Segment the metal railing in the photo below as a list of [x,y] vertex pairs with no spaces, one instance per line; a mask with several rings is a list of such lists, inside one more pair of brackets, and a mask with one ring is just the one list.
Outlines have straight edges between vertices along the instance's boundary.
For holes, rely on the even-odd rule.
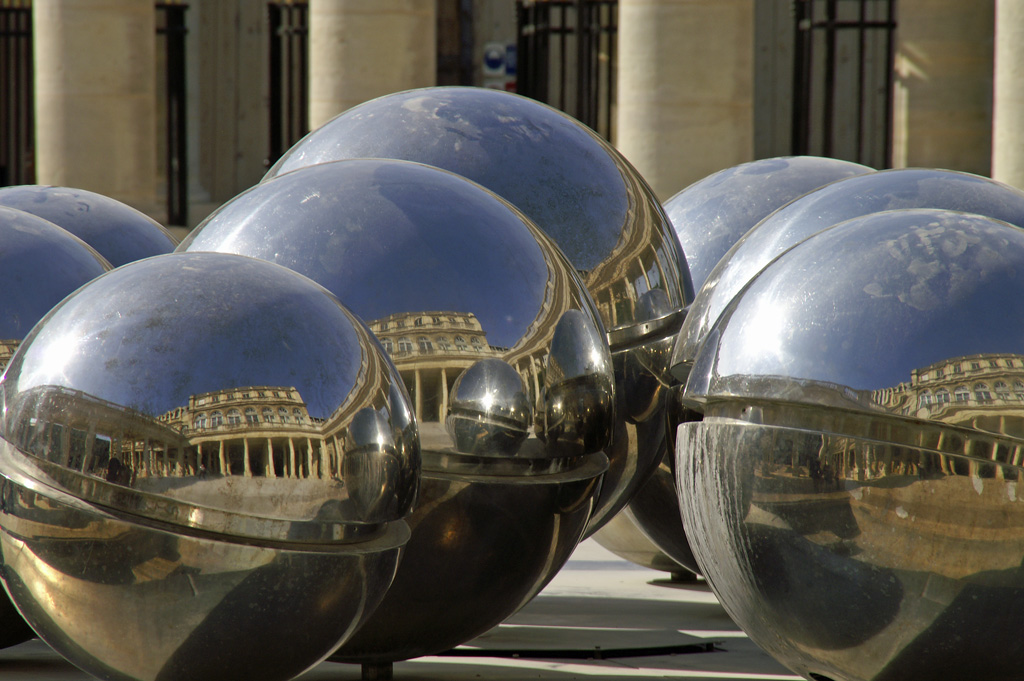
[[518,0],[516,4],[518,30],[517,53],[517,91],[521,94],[548,104],[565,112],[592,128],[606,139],[611,139],[614,127],[616,39],[618,16],[618,0]]
[[269,138],[268,157],[265,164],[268,168],[280,158],[283,153],[308,132],[308,4],[299,0],[278,0],[268,3],[267,8],[269,20]]
[[34,154],[34,102],[32,30],[32,16],[31,3],[27,0],[0,0],[0,186],[35,183]]
[[795,37],[793,84],[792,153],[828,156],[862,163],[878,168],[891,167],[892,147],[892,127],[896,18],[896,0],[793,0]]

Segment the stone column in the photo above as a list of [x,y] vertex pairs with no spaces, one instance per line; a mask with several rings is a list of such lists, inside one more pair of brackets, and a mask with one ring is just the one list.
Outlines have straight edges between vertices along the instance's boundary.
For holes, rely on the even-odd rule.
[[155,10],[153,3],[134,0],[35,0],[33,7],[35,83],[36,167],[37,182],[86,189],[114,198],[152,215],[157,211],[156,186]]
[[642,174],[662,201],[710,174],[753,159],[754,0],[621,0],[619,4],[617,126],[615,145]]
[[436,0],[309,0],[309,125],[313,130],[348,108],[379,96],[409,89],[434,85],[436,81]]
[[1018,0],[996,0],[995,33],[995,79],[994,92],[992,178],[1024,190],[1024,4]]
[[967,2],[960,0],[900,0],[897,6],[897,40],[893,129],[893,166],[943,168],[987,175],[991,172],[994,2],[990,0]]

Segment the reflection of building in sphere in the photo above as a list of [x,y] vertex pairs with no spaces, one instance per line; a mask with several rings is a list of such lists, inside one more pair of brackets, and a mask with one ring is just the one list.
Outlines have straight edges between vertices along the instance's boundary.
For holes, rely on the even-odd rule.
[[21,341],[17,339],[2,339],[0,342],[0,373],[2,371],[16,351]]
[[[609,329],[614,329],[621,324],[647,320],[645,311],[636,310],[639,299],[646,293],[653,290],[671,291],[673,286],[678,286],[679,268],[676,252],[679,246],[667,240],[672,227],[666,228],[667,221],[657,202],[637,199],[647,196],[636,174],[623,167],[622,160],[615,155],[610,156],[620,168],[623,180],[631,189],[626,193],[629,203],[619,239],[610,256],[591,270],[580,273],[600,312]],[[674,310],[666,308],[665,314]]]
[[368,323],[371,329],[392,358],[413,398],[417,420],[421,422],[443,421],[448,407],[448,397],[452,386],[462,371],[482,358],[499,356],[506,349],[489,346],[485,332],[475,314],[469,313],[445,311],[399,313]]
[[170,411],[160,417],[160,421],[187,436],[190,451],[189,462],[194,469],[187,474],[213,473],[227,475],[278,477],[321,477],[332,468],[324,461],[335,458],[323,450],[329,449],[321,439],[322,419],[311,418],[298,391],[291,387],[249,386],[190,396],[188,404]]

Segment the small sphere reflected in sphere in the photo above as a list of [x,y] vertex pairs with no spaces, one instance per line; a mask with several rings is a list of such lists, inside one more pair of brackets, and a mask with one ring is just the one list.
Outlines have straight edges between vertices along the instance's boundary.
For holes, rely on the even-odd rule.
[[[508,202],[463,177],[428,165],[393,159],[353,159],[305,166],[262,182],[218,209],[178,247],[185,253],[212,249],[271,260],[313,278],[361,316],[384,345],[410,390],[423,452],[422,496],[410,520],[413,531],[394,582],[379,609],[331,659],[376,664],[444,651],[486,632],[531,599],[566,561],[593,517],[614,416],[614,383],[610,354],[600,318],[580,278],[550,238]],[[549,412],[551,395],[564,396],[572,425],[543,441],[534,422]]]
[[[664,416],[670,347],[694,294],[685,258],[662,206],[643,178],[618,151],[584,125],[565,114],[529,98],[488,88],[432,87],[386,95],[347,110],[297,142],[267,173],[267,180],[313,164],[352,158],[393,158],[423,163],[459,174],[483,186],[512,203],[554,241],[580,275],[604,322],[615,365],[618,413],[614,444],[608,451],[611,466],[587,534],[592,534],[624,505],[666,454]],[[664,299],[655,309],[642,301],[651,292]],[[643,355],[640,373],[627,368],[633,355]]]

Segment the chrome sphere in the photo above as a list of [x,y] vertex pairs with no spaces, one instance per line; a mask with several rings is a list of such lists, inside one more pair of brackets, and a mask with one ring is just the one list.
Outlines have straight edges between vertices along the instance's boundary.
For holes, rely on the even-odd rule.
[[[49,312],[51,308],[76,289],[110,269],[110,265],[84,242],[52,223],[19,210],[0,206],[0,290],[4,291],[4,299],[0,309],[0,373],[32,327]],[[34,635],[6,596],[0,595],[0,647],[7,647],[25,641]]]
[[1024,387],[1024,230],[986,217],[943,210],[895,210],[850,220],[810,237],[772,262],[732,301],[712,329],[693,366],[684,398],[704,412],[704,420],[681,425],[676,459],[679,499],[692,548],[721,604],[756,643],[798,674],[820,681],[1017,679],[1024,656],[1011,641],[1024,599],[1024,539],[1018,529],[1024,521],[1024,503],[1018,492],[1024,436],[1020,398]]
[[3,406],[0,422],[0,539],[6,588],[22,615],[45,642],[82,669],[103,679],[226,678],[289,679],[323,659],[371,613],[388,587],[409,528],[404,519],[416,498],[419,467],[418,439],[410,405],[393,365],[367,328],[320,286],[288,269],[239,255],[167,254],[122,266],[90,282],[60,303],[33,329],[11,361],[0,383]]
[[815,233],[845,220],[881,211],[917,208],[945,209],[983,215],[1024,227],[1024,192],[988,178],[961,172],[936,169],[895,169],[861,175],[837,181],[797,199],[765,218],[739,240],[721,259],[708,276],[689,311],[676,343],[671,361],[673,375],[682,382],[699,348],[715,321],[735,295],[770,261],[790,247]]
[[178,241],[159,223],[143,213],[115,199],[83,189],[43,185],[17,185],[0,188],[0,205],[15,208],[45,219],[65,229],[90,245],[115,267],[143,258],[172,252]]
[[272,260],[317,280],[366,321],[391,355],[411,391],[424,456],[422,496],[409,521],[413,532],[393,585],[380,608],[333,659],[378,664],[443,651],[489,630],[535,595],[568,559],[593,514],[614,422],[614,375],[603,326],[581,281],[552,241],[510,204],[465,178],[430,166],[400,160],[356,159],[308,166],[261,183],[219,208],[180,245],[181,251],[217,250]]
[[[808,156],[763,159],[727,168],[696,182],[668,199],[663,205],[684,251],[694,287],[699,290],[708,274],[731,247],[749,230],[775,210],[804,194],[831,182],[873,171],[866,166],[836,159]],[[670,400],[668,411],[668,449],[655,472],[634,495],[613,529],[595,534],[595,540],[616,554],[650,568],[667,570],[681,576],[684,570],[699,571],[681,524],[674,483],[674,435],[679,422],[694,415],[675,403],[677,397]],[[682,390],[681,383],[673,391]]]
[[[352,158],[394,158],[423,163],[453,172],[477,182],[512,203],[549,235],[579,272],[605,323],[615,364],[619,404],[614,447],[609,451],[610,465],[597,511],[587,532],[592,534],[626,503],[666,453],[664,415],[667,399],[665,387],[671,383],[667,365],[673,342],[683,318],[683,308],[693,300],[693,288],[682,251],[659,201],[640,175],[614,148],[577,120],[532,99],[488,88],[432,87],[391,94],[349,109],[300,140],[268,172],[267,179],[313,164]],[[661,299],[656,306],[646,299],[653,296]]]

